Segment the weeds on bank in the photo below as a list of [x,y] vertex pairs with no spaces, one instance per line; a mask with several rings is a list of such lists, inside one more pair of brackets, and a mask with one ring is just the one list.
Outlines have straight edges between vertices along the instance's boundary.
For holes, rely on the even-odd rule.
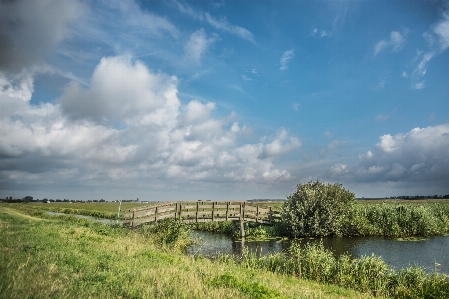
[[[378,296],[384,296],[396,298],[449,298],[449,276],[437,273],[427,274],[424,269],[414,266],[396,271],[392,270],[380,257],[372,256],[364,256],[360,258],[353,258],[347,255],[342,255],[337,258],[321,244],[308,244],[303,248],[297,243],[293,243],[287,252],[267,255],[258,258],[255,253],[246,251],[235,261],[245,267],[252,269],[264,269],[278,274],[291,275],[304,279],[313,280],[321,283],[337,285]],[[230,258],[221,257],[221,260],[225,261]]]
[[385,203],[381,204],[364,204],[354,205],[342,226],[342,234],[348,236],[366,236],[371,235],[384,236],[390,238],[396,238],[418,236],[425,237],[435,235],[442,235],[449,232],[449,204],[430,203],[426,204],[390,204]]

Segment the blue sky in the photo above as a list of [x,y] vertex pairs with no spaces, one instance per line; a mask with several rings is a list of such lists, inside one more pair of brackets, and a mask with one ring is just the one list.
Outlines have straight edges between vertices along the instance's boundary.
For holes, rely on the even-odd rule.
[[442,194],[449,194],[449,5],[445,1],[109,1],[46,0],[42,1],[8,1],[0,5],[0,197],[32,195],[36,198],[168,200],[282,198],[294,192],[296,184],[316,180],[341,184],[359,197]]

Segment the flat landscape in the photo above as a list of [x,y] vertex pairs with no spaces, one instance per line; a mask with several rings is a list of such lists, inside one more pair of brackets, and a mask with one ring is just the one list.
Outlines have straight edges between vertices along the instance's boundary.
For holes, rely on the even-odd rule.
[[50,217],[37,213],[31,209],[4,204],[0,204],[0,292],[2,298],[231,298],[373,298],[372,296],[332,285],[324,285],[290,276],[280,275],[264,270],[247,268],[229,261],[209,260],[199,257],[186,256],[174,247],[161,245],[157,240],[140,232],[64,217]]

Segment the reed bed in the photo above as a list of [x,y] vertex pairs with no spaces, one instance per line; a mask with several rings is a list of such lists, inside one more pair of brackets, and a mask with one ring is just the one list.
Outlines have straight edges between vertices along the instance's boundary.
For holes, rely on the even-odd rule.
[[382,236],[390,238],[419,237],[425,237],[435,235],[443,235],[449,233],[449,203],[443,203],[405,204],[395,204],[383,203],[381,204],[364,204],[354,205],[342,225],[342,235],[349,236]]
[[[321,283],[337,285],[378,296],[397,298],[449,298],[449,276],[435,272],[427,275],[425,269],[415,266],[395,271],[384,262],[381,257],[373,256],[363,256],[359,258],[353,258],[348,255],[342,255],[336,258],[331,251],[324,248],[322,244],[308,244],[302,248],[298,243],[293,243],[287,252],[268,255],[260,257],[256,253],[246,251],[235,261],[247,268],[254,269],[265,269],[278,274],[294,276],[303,279],[313,280]],[[222,261],[230,258],[222,256]]]

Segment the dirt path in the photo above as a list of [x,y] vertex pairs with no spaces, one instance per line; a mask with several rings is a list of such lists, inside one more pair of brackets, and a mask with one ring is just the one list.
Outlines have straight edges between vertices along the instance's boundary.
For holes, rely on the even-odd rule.
[[36,221],[42,221],[43,219],[36,217],[31,216],[23,213],[19,211],[8,207],[2,206],[0,204],[0,212],[2,213],[20,217],[23,218]]

